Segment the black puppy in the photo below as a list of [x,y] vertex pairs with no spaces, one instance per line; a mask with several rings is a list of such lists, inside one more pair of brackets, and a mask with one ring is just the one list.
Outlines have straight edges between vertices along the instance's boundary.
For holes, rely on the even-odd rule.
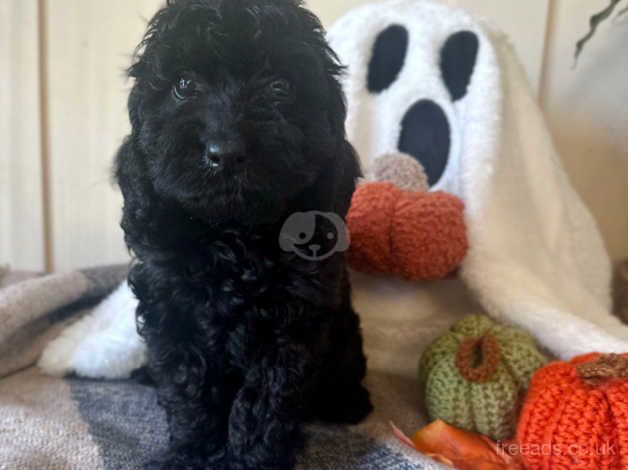
[[[296,0],[172,0],[152,18],[129,73],[135,80],[128,102],[132,131],[117,155],[116,176],[124,196],[123,227],[128,245],[137,259],[128,278],[140,303],[137,311],[138,329],[148,346],[149,370],[158,387],[159,400],[167,413],[171,436],[171,452],[158,464],[165,468],[291,469],[300,440],[300,422],[314,418],[355,424],[372,410],[367,391],[360,384],[366,372],[359,321],[352,308],[345,262],[342,252],[316,260],[300,256],[298,250],[282,250],[281,227],[296,212],[334,213],[345,217],[359,171],[352,147],[344,138],[345,107],[338,78],[341,68],[325,40],[320,22]],[[336,246],[327,227],[319,227],[330,245],[315,248],[321,253]]]

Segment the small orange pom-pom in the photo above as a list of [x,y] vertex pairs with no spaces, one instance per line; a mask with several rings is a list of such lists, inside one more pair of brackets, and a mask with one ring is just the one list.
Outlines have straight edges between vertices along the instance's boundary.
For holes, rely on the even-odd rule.
[[347,220],[351,241],[348,257],[349,264],[354,269],[365,272],[394,274],[410,280],[433,280],[442,278],[454,270],[465,256],[467,248],[466,228],[464,221],[464,206],[458,197],[441,192],[425,193],[404,191],[387,182],[368,182],[360,185],[354,194]]

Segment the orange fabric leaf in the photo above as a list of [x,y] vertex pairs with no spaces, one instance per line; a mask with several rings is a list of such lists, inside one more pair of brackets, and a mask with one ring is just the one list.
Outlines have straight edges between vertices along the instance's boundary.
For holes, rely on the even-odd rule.
[[522,470],[523,466],[518,458],[508,454],[494,442],[485,436],[465,431],[449,425],[441,420],[437,420],[417,431],[410,439],[391,422],[395,436],[407,445],[439,462],[450,465],[460,470]]

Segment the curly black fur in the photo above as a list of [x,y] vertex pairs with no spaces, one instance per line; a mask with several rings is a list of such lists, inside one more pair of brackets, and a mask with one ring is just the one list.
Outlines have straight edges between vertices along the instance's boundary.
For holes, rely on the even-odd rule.
[[[325,41],[319,21],[296,0],[172,0],[152,18],[129,73],[135,80],[128,102],[132,131],[117,155],[116,176],[124,196],[123,226],[127,244],[137,258],[128,280],[139,300],[137,315],[139,332],[148,344],[149,369],[168,417],[172,448],[159,464],[164,468],[250,469],[259,470],[292,468],[295,452],[302,444],[300,422],[315,418],[355,424],[371,410],[368,393],[360,383],[366,372],[359,321],[351,306],[350,288],[342,252],[321,261],[308,261],[281,250],[278,241],[280,227],[289,215],[298,211],[333,211],[345,217],[359,171],[354,153],[344,136],[345,107],[338,78],[341,68]],[[212,165],[207,148],[217,139],[233,139],[243,143],[238,165]]]

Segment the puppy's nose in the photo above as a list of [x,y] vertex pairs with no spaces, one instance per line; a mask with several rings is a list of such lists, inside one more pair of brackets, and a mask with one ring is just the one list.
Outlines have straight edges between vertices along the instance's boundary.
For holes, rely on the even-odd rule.
[[205,158],[208,165],[214,168],[219,168],[228,165],[242,165],[245,160],[245,146],[243,141],[239,139],[234,139],[230,140],[219,140],[208,142]]

